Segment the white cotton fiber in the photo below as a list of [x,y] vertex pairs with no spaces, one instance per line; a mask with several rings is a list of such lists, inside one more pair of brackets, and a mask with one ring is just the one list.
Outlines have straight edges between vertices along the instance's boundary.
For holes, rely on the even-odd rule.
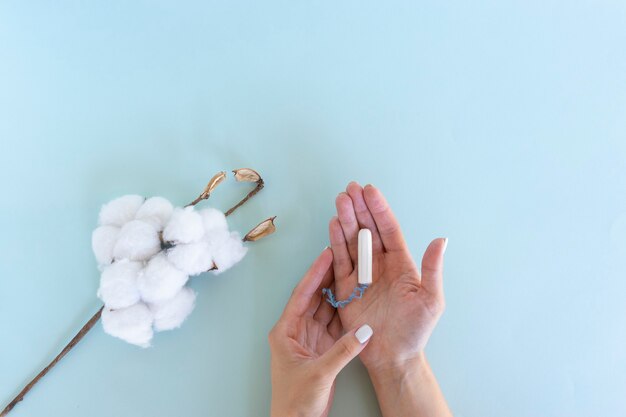
[[152,257],[138,277],[137,284],[142,300],[152,303],[169,299],[175,296],[185,284],[188,279],[188,275],[171,264],[164,252],[162,252]]
[[110,264],[113,258],[113,249],[118,237],[120,231],[120,227],[107,225],[105,226],[101,226],[95,229],[92,234],[92,249],[99,265],[106,265]]
[[110,201],[101,208],[99,215],[99,225],[111,225],[121,227],[126,223],[132,220],[140,207],[144,201],[144,197],[137,195],[126,195]]
[[141,302],[125,308],[113,310],[105,307],[102,312],[102,322],[105,332],[113,336],[144,348],[150,346],[150,342],[153,336],[152,323],[153,325],[153,314],[146,304]]
[[116,243],[113,250],[113,259],[147,260],[161,250],[161,244],[158,232],[153,225],[140,220],[134,220],[125,224],[121,229]]
[[98,297],[103,301],[108,308],[116,309],[126,307],[134,304],[140,300],[140,294],[137,287],[137,278],[143,266],[141,262],[123,260],[117,261],[103,269],[100,280],[100,286],[97,293]]
[[181,243],[189,243],[199,241],[202,237],[204,233],[202,217],[191,207],[186,207],[184,208],[176,208],[172,214],[170,219],[164,228],[163,235],[164,240],[168,242],[172,242],[176,244]]
[[205,235],[209,235],[216,232],[228,231],[228,226],[225,215],[223,212],[214,208],[207,208],[198,211],[198,212],[202,218]]
[[179,244],[167,250],[167,258],[175,267],[190,275],[197,275],[210,269],[213,265],[211,253],[209,244],[203,240],[199,242],[184,244]]
[[170,330],[179,327],[194,308],[196,293],[188,287],[184,287],[175,297],[169,300],[149,305],[154,317],[154,330],[159,331]]
[[228,238],[221,241],[221,243],[213,252],[213,260],[218,269],[213,271],[214,274],[219,274],[227,270],[237,263],[242,260],[246,253],[248,248],[244,246],[240,236],[237,232],[231,232]]
[[168,200],[162,197],[153,197],[146,200],[139,209],[136,214],[136,219],[144,220],[149,223],[153,223],[159,231],[162,230],[165,225],[169,220],[173,211],[173,206]]

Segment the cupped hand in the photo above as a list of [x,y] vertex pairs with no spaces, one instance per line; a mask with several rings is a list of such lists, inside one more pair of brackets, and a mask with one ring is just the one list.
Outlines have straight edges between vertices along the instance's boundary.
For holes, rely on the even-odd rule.
[[[272,396],[271,415],[276,417],[305,416],[319,417],[328,415],[332,401],[335,379],[340,370],[362,351],[372,334],[371,328],[365,326],[345,333],[337,312],[327,303],[322,301],[322,288],[333,286],[332,251],[326,248],[315,261],[293,292],[280,318],[270,333]],[[351,322],[356,326],[359,321],[355,319]]]
[[369,371],[402,366],[408,361],[423,357],[423,350],[444,308],[444,298],[442,281],[443,265],[443,256],[448,239],[439,238],[432,241],[424,253],[420,269],[416,266],[401,232],[400,226],[382,193],[375,187],[368,185],[364,187],[352,181],[344,192],[340,193],[336,199],[337,216],[333,217],[329,225],[331,247],[334,255],[333,266],[335,278],[335,290],[337,299],[346,299],[357,285],[357,266],[358,231],[362,228],[368,228],[372,233],[373,263],[373,282],[361,298],[337,310],[344,327],[351,328],[360,323],[369,323],[376,331],[376,336],[360,354],[360,358]]

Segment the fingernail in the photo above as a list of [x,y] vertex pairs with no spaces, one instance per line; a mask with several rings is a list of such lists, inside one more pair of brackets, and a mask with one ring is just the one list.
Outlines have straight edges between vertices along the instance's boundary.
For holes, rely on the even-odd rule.
[[355,332],[355,336],[360,343],[363,344],[369,340],[373,333],[373,332],[372,328],[368,325],[366,324],[362,326]]
[[329,247],[328,245],[326,246],[325,246],[322,252],[330,248]]
[[443,252],[441,253],[445,253],[445,252],[447,248],[448,243],[448,239],[447,237],[445,238],[444,239]]

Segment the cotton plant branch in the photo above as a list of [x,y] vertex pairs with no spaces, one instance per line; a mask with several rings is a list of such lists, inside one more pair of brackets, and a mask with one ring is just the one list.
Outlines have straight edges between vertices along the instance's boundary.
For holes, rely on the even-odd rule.
[[238,208],[247,202],[251,198],[259,192],[264,186],[264,182],[260,175],[255,171],[246,167],[241,169],[233,170],[234,175],[236,180],[242,182],[252,182],[256,184],[256,187],[252,190],[241,200],[235,205],[225,212],[225,216],[228,216],[234,212]]
[[[94,326],[98,322],[106,305],[102,305],[97,311],[82,327],[78,332],[54,359],[33,378],[5,408],[0,413],[0,417],[5,417],[18,403],[22,401],[27,394],[62,358],[73,349]],[[224,213],[225,218],[229,216],[238,208],[244,204],[264,187],[264,182],[260,175],[255,171],[249,168],[240,168],[232,171],[237,182],[250,182],[256,184],[254,189],[247,194],[244,198]],[[276,228],[274,223],[275,215],[261,222],[247,233],[241,241],[256,241],[275,232]],[[201,194],[184,207],[195,206],[203,200],[207,200],[218,185],[226,179],[226,173],[222,171],[212,177]],[[161,249],[168,249],[174,246],[170,242],[164,241],[162,230],[158,235],[161,242]],[[214,271],[218,269],[214,262],[210,271]]]
[[38,381],[42,378],[87,334],[100,318],[104,306],[101,306],[98,310],[54,359],[31,380],[21,391],[3,410],[0,414],[1,417],[6,416],[18,403],[22,401],[24,397],[33,387]]

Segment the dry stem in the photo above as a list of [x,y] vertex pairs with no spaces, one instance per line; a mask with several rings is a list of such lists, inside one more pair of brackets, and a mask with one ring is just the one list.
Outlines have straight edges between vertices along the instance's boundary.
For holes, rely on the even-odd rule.
[[0,414],[0,417],[5,417],[24,397],[42,377],[43,377],[76,345],[95,324],[99,319],[104,306],[102,306],[82,328],[53,360],[32,380],[21,391],[4,409]]
[[259,192],[264,187],[264,183],[263,179],[259,179],[256,183],[257,184],[255,188],[248,193],[245,197],[234,206],[229,209],[229,210],[225,212],[225,216],[229,216],[231,214],[238,208],[244,204],[251,198]]

